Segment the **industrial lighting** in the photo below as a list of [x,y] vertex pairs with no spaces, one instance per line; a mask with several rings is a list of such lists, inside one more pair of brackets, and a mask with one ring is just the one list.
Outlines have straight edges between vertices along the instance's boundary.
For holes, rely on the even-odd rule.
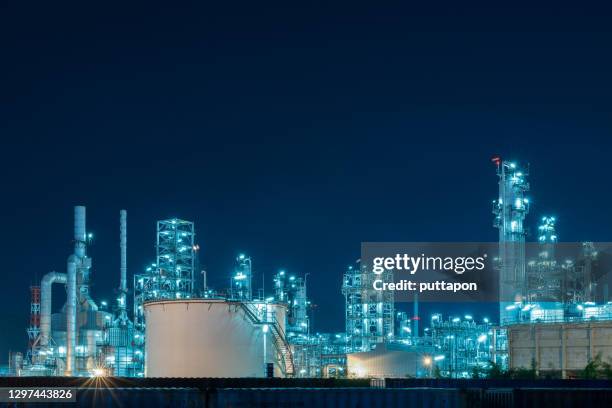
[[445,356],[443,355],[439,355],[434,357],[434,361],[441,361],[445,359]]
[[356,367],[355,369],[355,373],[357,377],[362,378],[366,377],[367,376],[367,372],[365,368],[361,367]]
[[92,371],[92,377],[101,377],[105,375],[105,373],[103,369],[99,368],[94,368]]
[[487,335],[485,334],[483,334],[478,337],[477,341],[481,343],[485,342],[487,339]]
[[429,356],[427,356],[423,358],[423,364],[426,366],[430,366],[432,363],[432,358]]
[[265,326],[264,324],[262,330],[265,334],[266,333],[269,331],[269,327],[266,323]]

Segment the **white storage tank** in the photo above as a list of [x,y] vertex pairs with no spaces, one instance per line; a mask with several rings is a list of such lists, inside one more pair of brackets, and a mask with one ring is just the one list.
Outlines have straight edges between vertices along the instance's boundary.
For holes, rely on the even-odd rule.
[[[182,299],[147,302],[144,306],[146,323],[145,376],[150,377],[264,377],[266,363],[274,363],[275,376],[284,376],[283,363],[279,356],[279,350],[275,343],[275,332],[285,333],[286,306],[282,304],[250,302],[246,303],[214,299]],[[279,322],[274,329],[264,322]]]

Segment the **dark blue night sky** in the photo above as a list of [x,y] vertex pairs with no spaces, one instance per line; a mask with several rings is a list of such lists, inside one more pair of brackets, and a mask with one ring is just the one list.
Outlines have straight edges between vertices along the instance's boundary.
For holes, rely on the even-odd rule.
[[[531,163],[532,209],[528,222],[532,230],[541,214],[556,214],[561,241],[611,241],[612,67],[612,10],[583,6],[543,8],[471,8],[438,4],[432,9],[397,3],[294,5],[236,4],[221,9],[211,5],[174,7],[83,5],[62,9],[56,4],[18,9],[4,4],[0,10],[0,113],[2,201],[0,205],[2,284],[0,288],[0,361],[5,361],[8,349],[25,350],[29,308],[29,286],[50,270],[63,271],[71,247],[72,205],[87,205],[89,230],[94,231],[92,290],[97,299],[111,299],[119,278],[118,211],[128,209],[128,274],[139,272],[154,258],[155,220],[175,216],[194,221],[210,285],[226,288],[235,255],[242,250],[252,255],[257,280],[264,272],[269,286],[278,267],[309,276],[309,291],[316,308],[313,325],[318,332],[344,329],[341,277],[346,266],[358,257],[361,241],[495,241],[490,202],[496,195],[496,175],[489,158],[494,154]],[[56,288],[56,306],[62,305],[64,295]]]

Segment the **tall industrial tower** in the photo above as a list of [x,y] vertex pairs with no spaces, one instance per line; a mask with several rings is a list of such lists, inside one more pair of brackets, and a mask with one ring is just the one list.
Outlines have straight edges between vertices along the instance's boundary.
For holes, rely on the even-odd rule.
[[524,219],[529,210],[529,200],[525,195],[529,191],[528,170],[521,169],[516,163],[504,160],[499,157],[495,157],[491,160],[496,164],[499,181],[499,194],[498,199],[493,201],[494,226],[499,229],[499,253],[500,269],[499,274],[500,316],[500,324],[512,323],[516,314],[512,309],[513,302],[522,302],[526,295],[525,236]]
[[28,344],[28,353],[27,358],[31,363],[37,354],[36,350],[39,339],[40,331],[41,294],[41,287],[37,285],[30,286],[31,296],[30,323],[27,332],[29,341]]
[[191,296],[195,287],[194,282],[195,258],[194,254],[195,250],[194,241],[194,223],[178,219],[170,219],[157,222],[157,269],[159,270],[160,288],[160,293],[162,297],[167,299],[176,298],[187,298]]
[[[393,291],[378,291],[373,289],[372,283],[375,275],[368,272],[364,265],[360,263],[356,266],[349,266],[344,275],[342,292],[345,296],[345,308],[346,332],[348,343],[348,352],[368,351],[374,348],[376,344],[382,343],[387,339],[392,337],[394,333],[394,298]],[[387,282],[392,281],[392,272],[377,276]]]

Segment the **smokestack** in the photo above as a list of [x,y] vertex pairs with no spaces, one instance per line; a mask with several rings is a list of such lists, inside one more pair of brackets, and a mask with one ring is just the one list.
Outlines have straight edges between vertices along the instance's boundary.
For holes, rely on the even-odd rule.
[[66,361],[65,376],[73,376],[75,365],[76,333],[76,274],[77,270],[74,255],[71,255],[68,260],[67,267],[67,292],[66,315]]
[[81,258],[85,256],[86,234],[86,207],[82,206],[74,206],[74,232],[75,254],[77,257]]
[[121,261],[121,265],[120,270],[121,274],[120,281],[120,289],[122,294],[125,294],[127,291],[127,210],[120,210],[120,239]]

